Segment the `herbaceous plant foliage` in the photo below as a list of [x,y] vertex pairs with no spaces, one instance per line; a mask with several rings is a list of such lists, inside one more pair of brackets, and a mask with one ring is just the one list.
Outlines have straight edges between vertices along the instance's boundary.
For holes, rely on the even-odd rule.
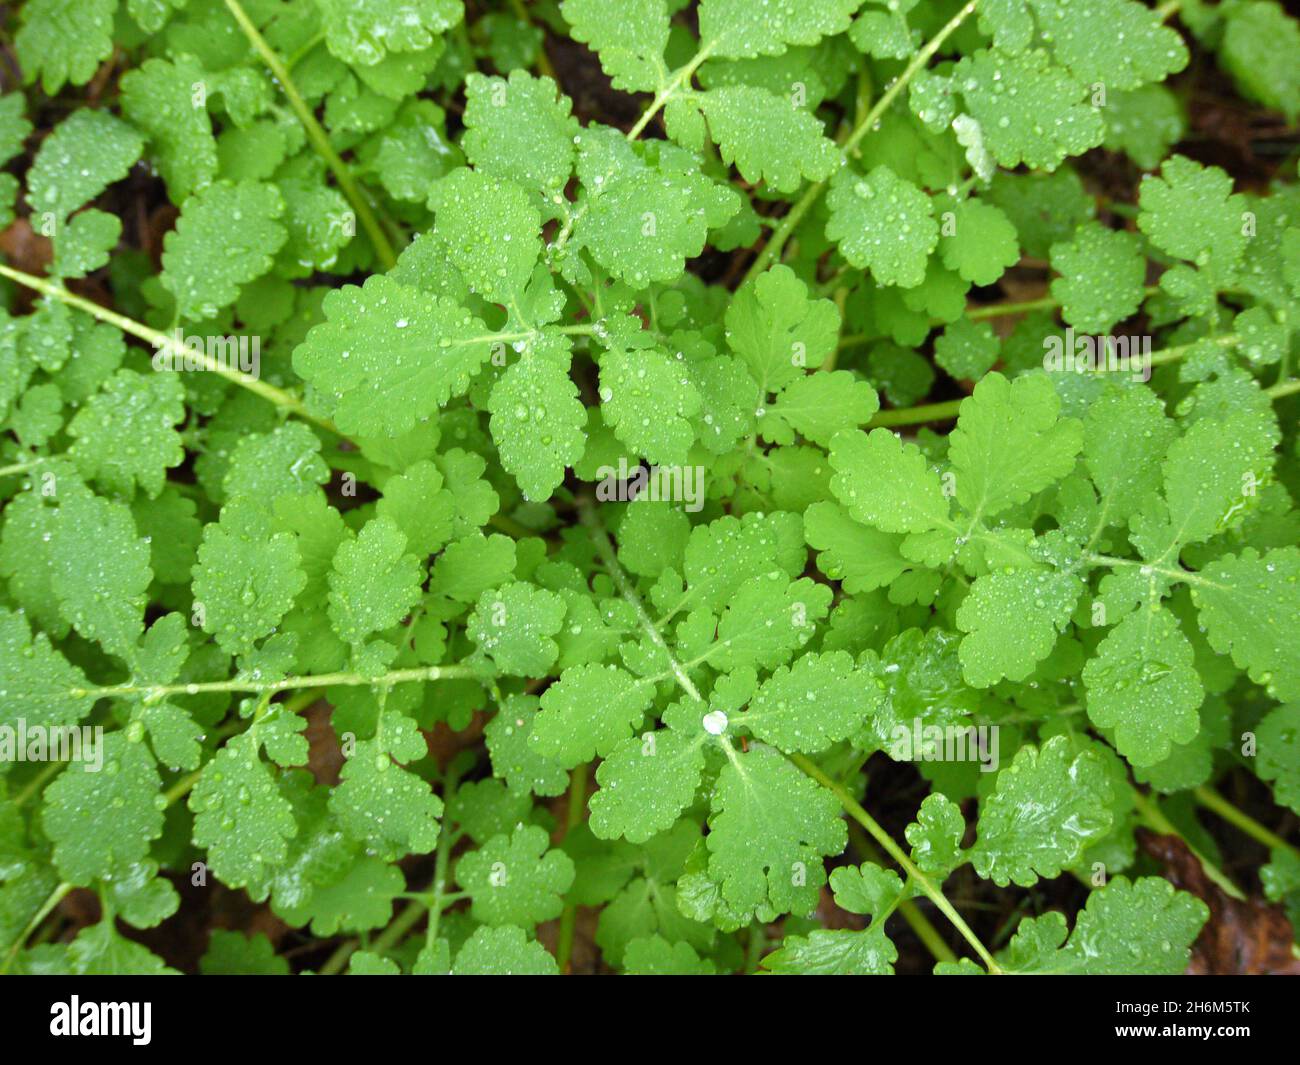
[[[8,6],[0,118],[0,819],[0,967],[15,973],[1041,973],[1182,973],[1212,912],[1203,892],[1176,888],[1146,842],[1169,836],[1219,890],[1299,913],[1300,703],[1296,330],[1300,325],[1300,193],[1284,134],[1300,113],[1300,28],[1273,0],[925,0],[511,0],[33,0]],[[1203,83],[1284,132],[1268,167],[1241,173],[1196,149],[1190,100]],[[1234,839],[1250,862],[1222,863]]]

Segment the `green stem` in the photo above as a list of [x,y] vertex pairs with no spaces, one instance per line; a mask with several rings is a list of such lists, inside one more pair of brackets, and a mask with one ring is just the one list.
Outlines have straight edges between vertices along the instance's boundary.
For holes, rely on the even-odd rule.
[[1282,384],[1278,384],[1264,390],[1272,399],[1277,399],[1300,392],[1300,379],[1296,379]]
[[205,369],[265,399],[292,414],[314,423],[334,433],[338,432],[331,422],[309,413],[301,398],[236,369],[227,367],[205,352],[192,351],[174,337],[153,329],[99,305],[52,282],[0,264],[0,274],[46,296],[89,314],[98,320],[112,325],[124,332],[146,342],[157,349],[188,359],[197,359]]
[[[850,135],[840,149],[845,161],[906,86],[925,67],[946,41],[975,10],[980,0],[969,0],[952,19],[919,51],[905,70],[879,98]],[[829,179],[812,184],[784,217],[743,278],[742,286],[764,271],[772,263],[779,260],[780,253],[791,234],[829,185]]]
[[752,921],[748,929],[748,937],[746,947],[746,958],[744,970],[746,974],[753,974],[758,972],[764,948],[767,944],[767,937],[762,924],[757,921]]
[[[589,767],[586,762],[572,769],[563,839],[581,822],[587,796]],[[576,928],[576,905],[570,901],[566,901],[560,920],[557,953],[557,963],[562,973],[568,974]]]
[[668,646],[661,632],[649,615],[639,594],[618,561],[615,551],[606,531],[595,513],[594,504],[590,497],[583,496],[577,500],[580,519],[589,532],[608,573],[623,599],[633,608],[639,624],[666,659],[671,673],[683,690],[696,702],[705,702],[697,688],[681,664]]
[[15,807],[21,807],[34,795],[38,792],[49,779],[68,764],[63,761],[55,761],[44,766],[14,797],[12,801]]
[[279,56],[270,46],[247,14],[239,0],[224,0],[243,32],[277,81],[317,152],[328,166],[368,235],[385,270],[391,270],[396,265],[396,256],[390,242],[350,169],[330,144],[328,136],[299,92],[287,68]]
[[[932,923],[911,899],[901,899],[897,908],[900,915],[935,959],[940,962],[955,962],[958,958]],[[859,852],[865,859],[884,865],[884,855],[856,822],[851,822],[849,826],[851,839]]]
[[1195,788],[1193,793],[1197,802],[1237,828],[1256,841],[1273,850],[1285,852],[1300,860],[1300,849],[1290,843],[1232,804],[1209,785]]
[[277,681],[260,682],[246,679],[167,685],[122,685],[93,688],[74,688],[67,691],[72,698],[109,698],[132,695],[142,695],[149,699],[171,695],[190,695],[208,692],[278,693],[282,691],[333,686],[367,686],[385,687],[402,683],[451,679],[470,679],[479,675],[472,666],[456,665],[408,668],[373,677],[355,673],[336,673],[290,677]]
[[0,476],[10,475],[25,472],[36,467],[47,460],[45,457],[36,457],[31,460],[2,467],[0,467]]
[[1133,793],[1137,811],[1142,822],[1150,829],[1161,834],[1174,836],[1181,840],[1200,862],[1207,877],[1229,896],[1238,900],[1244,900],[1245,896],[1229,878],[1202,854],[1164,814],[1153,800],[1135,789]]
[[957,416],[962,400],[953,400],[943,402],[878,412],[868,423],[868,428],[903,426],[951,419]]
[[967,309],[966,315],[970,320],[977,321],[1031,312],[1036,310],[1053,309],[1060,305],[1060,301],[1050,295],[1029,300],[997,303]]
[[630,141],[639,137],[647,125],[684,83],[688,83],[695,72],[709,56],[715,46],[715,41],[702,45],[691,61],[681,68],[673,75],[672,80],[657,93],[650,106],[626,134],[626,139]]
[[33,934],[61,901],[75,887],[71,883],[61,882],[53,890],[10,947],[4,962],[0,969],[0,974],[7,973],[26,940]]
[[788,756],[792,763],[835,795],[847,813],[863,827],[944,914],[979,957],[991,974],[1000,974],[1001,970],[996,961],[942,892],[915,864],[907,854],[853,797],[844,786],[830,777],[802,753]]

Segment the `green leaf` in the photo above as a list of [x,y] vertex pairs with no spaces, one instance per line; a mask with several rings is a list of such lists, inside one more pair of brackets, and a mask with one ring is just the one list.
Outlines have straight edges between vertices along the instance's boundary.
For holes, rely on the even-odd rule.
[[845,167],[835,174],[827,199],[830,218],[826,230],[827,239],[837,243],[842,255],[855,267],[867,269],[879,284],[915,288],[925,280],[927,259],[938,243],[940,229],[934,219],[929,196],[882,163],[864,177]]
[[785,425],[817,444],[828,448],[835,433],[865,424],[879,410],[879,401],[875,391],[868,383],[857,379],[849,371],[838,370],[828,373],[806,374],[794,379],[781,391],[770,413],[774,417],[764,424],[764,435],[781,443],[789,443],[793,439],[775,430],[777,425]]
[[347,834],[389,862],[410,853],[428,854],[437,844],[443,807],[442,799],[432,794],[428,783],[399,764],[425,758],[428,746],[411,719],[397,713],[381,712],[376,739],[357,741],[355,751],[340,772],[340,783],[330,798],[330,808]]
[[1020,254],[1016,228],[999,207],[981,200],[967,199],[951,206],[951,220],[944,211],[940,216],[944,224],[943,235],[939,243],[940,255],[944,265],[965,280],[981,286],[993,284],[1011,266],[1019,262]]
[[912,858],[923,872],[943,878],[962,861],[961,843],[965,830],[965,822],[959,807],[941,793],[932,793],[922,802],[914,822],[905,828],[905,836],[912,849]]
[[1193,582],[1190,590],[1209,644],[1221,654],[1231,654],[1233,662],[1278,700],[1300,700],[1300,653],[1288,633],[1289,622],[1300,612],[1300,547],[1283,547],[1262,554],[1254,548],[1247,548],[1237,555],[1227,555],[1209,564]]
[[740,289],[728,307],[725,320],[727,344],[739,355],[763,393],[779,391],[802,376],[804,369],[817,369],[835,349],[840,323],[839,313],[830,300],[810,300],[806,286],[789,267],[779,264],[759,275],[753,283]]
[[143,615],[151,577],[148,544],[139,536],[131,512],[125,504],[109,502],[82,489],[70,494],[60,505],[50,538],[51,585],[63,613],[79,634],[100,644],[106,652],[130,660],[143,630]]
[[815,904],[817,887],[825,881],[821,857],[839,853],[848,841],[837,800],[770,748],[755,747],[742,757],[733,756],[722,770],[715,790],[707,844],[710,852],[709,873],[721,886],[722,897],[737,910],[762,914],[809,913]]
[[429,205],[435,213],[435,234],[446,246],[450,260],[474,291],[492,302],[506,304],[519,301],[540,252],[540,216],[520,185],[461,167],[438,182],[430,193]]
[[517,827],[511,835],[494,836],[478,849],[463,856],[456,867],[456,880],[471,898],[471,911],[475,919],[491,925],[512,925],[529,929],[542,922],[559,916],[563,907],[563,896],[573,882],[575,865],[564,851],[549,849],[549,837],[544,829],[530,825]]
[[407,538],[389,518],[376,517],[363,526],[357,536],[340,544],[329,578],[329,616],[334,629],[341,639],[354,646],[361,645],[370,635],[396,625],[420,599],[425,570],[415,556],[407,552]]
[[1201,726],[1197,711],[1204,697],[1204,689],[1194,666],[1194,650],[1169,611],[1153,606],[1128,615],[1107,636],[1083,670],[1089,718],[1099,727],[1114,730],[1116,748],[1135,766],[1152,766],[1166,757],[1174,745],[1192,741]]
[[556,659],[559,649],[553,638],[560,630],[565,616],[565,603],[558,595],[524,582],[515,582],[483,593],[467,622],[467,634],[495,663],[501,673],[537,677],[544,676]]
[[1242,256],[1247,241],[1243,231],[1243,215],[1247,208],[1245,198],[1232,193],[1232,179],[1218,167],[1207,167],[1178,155],[1166,161],[1159,176],[1146,175],[1140,184],[1138,226],[1157,248],[1208,269],[1219,279],[1229,277]]
[[84,886],[100,879],[110,879],[148,855],[151,841],[162,835],[164,802],[160,778],[152,757],[142,743],[131,742],[120,732],[103,735],[97,761],[72,762],[46,789],[42,817],[45,831],[54,844],[54,860],[65,881]]
[[496,928],[484,926],[477,929],[461,948],[452,969],[452,975],[558,975],[559,969],[553,956],[539,943],[527,939],[525,931],[515,926],[505,925]]
[[393,436],[407,432],[454,396],[467,392],[471,377],[489,359],[493,337],[484,324],[453,301],[403,285],[381,275],[373,275],[362,287],[348,286],[328,292],[323,304],[325,322],[315,326],[293,353],[294,369],[332,402],[332,417],[342,431],[362,435]]
[[488,404],[491,430],[504,468],[514,476],[526,498],[536,501],[546,501],[564,480],[565,469],[578,463],[586,443],[586,409],[578,398],[578,389],[569,376],[567,363],[540,353],[529,353],[510,365],[495,385]]
[[113,52],[112,34],[116,0],[31,0],[21,8],[21,25],[13,41],[28,85],[39,79],[46,95],[53,96],[67,83],[82,85],[90,81],[100,63]]
[[1260,778],[1272,782],[1276,800],[1296,811],[1300,811],[1300,705],[1290,704],[1277,707],[1270,711],[1256,728],[1257,757],[1257,772]]
[[715,974],[717,970],[712,962],[707,959],[701,959],[688,942],[671,943],[662,936],[654,935],[635,939],[628,943],[623,958],[623,972],[628,975],[698,976]]
[[539,754],[554,759],[567,768],[590,760],[597,755],[604,757],[641,722],[653,699],[653,687],[646,680],[638,680],[616,666],[591,664],[572,667],[561,674],[559,681],[547,688],[541,699],[541,711],[534,722],[530,743]]
[[1053,246],[1051,253],[1052,265],[1062,276],[1051,282],[1052,295],[1061,303],[1063,318],[1080,331],[1105,335],[1114,325],[1135,313],[1143,301],[1146,266],[1137,237],[1130,232],[1109,230],[1093,223],[1080,227],[1071,242]]
[[1078,155],[1101,143],[1106,128],[1100,114],[1085,101],[1086,86],[1050,62],[1045,51],[1036,50],[1013,56],[985,49],[962,59],[952,73],[971,117],[978,125],[978,137],[1000,166],[1011,169],[1023,163],[1031,168],[1053,171],[1069,156]]
[[251,650],[255,642],[273,632],[307,582],[294,536],[286,531],[272,532],[271,518],[254,504],[239,502],[224,507],[219,521],[205,526],[193,573],[193,590],[196,606],[202,605],[202,628],[215,636],[218,644],[230,654],[241,654]]
[[904,886],[897,874],[869,861],[859,866],[843,866],[832,871],[829,880],[837,906],[851,913],[871,916],[875,920],[891,909],[898,898],[903,895]]
[[179,313],[183,319],[200,320],[210,318],[237,299],[242,286],[266,273],[288,234],[278,221],[284,210],[283,200],[275,187],[254,182],[231,184],[213,184],[185,201],[175,228],[164,240],[162,283],[176,298]]
[[156,975],[177,975],[178,971],[165,965],[163,961],[145,947],[119,934],[112,919],[106,916],[100,923],[82,929],[68,947],[68,958],[73,974],[87,976]]
[[258,756],[257,741],[248,733],[230,739],[206,764],[190,796],[189,808],[195,814],[193,836],[195,845],[207,849],[207,860],[214,874],[232,888],[262,884],[288,857],[287,841],[298,833],[291,803],[285,798],[269,768]]
[[87,715],[94,703],[93,698],[71,694],[73,689],[84,689],[89,685],[83,673],[53,648],[47,635],[39,630],[33,635],[23,614],[0,608],[0,675],[4,687],[0,691],[0,725],[15,730],[21,718],[30,726],[56,727],[74,725]]
[[517,795],[532,793],[542,796],[555,796],[563,793],[568,785],[568,775],[558,763],[534,750],[529,740],[538,710],[537,697],[525,695],[511,695],[485,728],[485,738],[496,775],[505,781],[510,791]]
[[880,699],[880,692],[865,674],[855,670],[851,656],[843,651],[822,654],[808,654],[798,658],[792,667],[781,666],[760,686],[739,722],[755,736],[786,752],[815,753],[846,738],[858,729]]
[[847,29],[860,0],[826,0],[800,5],[777,6],[763,5],[756,7],[747,0],[702,0],[699,13],[701,39],[718,56],[734,58],[781,54],[790,45],[813,45],[826,36],[833,36]]
[[1245,98],[1282,111],[1293,124],[1300,111],[1300,24],[1278,4],[1266,2],[1244,2],[1226,8],[1222,42],[1218,50],[1219,62],[1232,77]]
[[185,419],[184,391],[177,377],[166,373],[144,375],[123,368],[105,382],[101,390],[89,399],[68,425],[68,432],[75,440],[69,452],[83,475],[115,494],[129,498],[137,485],[151,498],[159,496],[165,482],[167,469],[178,466],[185,458],[180,434],[175,427]]
[[554,81],[534,77],[522,70],[513,70],[507,80],[471,72],[466,79],[465,136],[461,142],[467,157],[476,169],[505,178],[525,188],[537,190],[547,197],[559,194],[572,173],[579,127],[572,115],[569,98],[557,94]]
[[374,66],[392,54],[424,50],[434,44],[439,35],[461,22],[464,14],[461,0],[428,0],[414,7],[399,0],[317,0],[329,52],[348,63],[360,67]]
[[1060,401],[1047,375],[1031,374],[1010,381],[999,373],[990,373],[978,383],[972,395],[961,404],[958,422],[950,437],[949,456],[956,474],[956,499],[975,518],[988,518],[1026,499],[1071,472],[1082,443],[1082,424],[1075,419],[1059,417]]
[[681,366],[659,351],[645,349],[634,351],[610,351],[602,358],[600,366],[600,394],[602,415],[618,438],[635,454],[642,456],[654,465],[675,465],[683,463],[695,434],[690,422],[700,409],[700,396]]
[[1010,944],[1004,966],[1008,972],[1031,974],[1061,973],[1079,975],[1181,975],[1187,968],[1191,947],[1210,913],[1201,899],[1175,889],[1164,879],[1148,876],[1132,882],[1118,876],[1104,887],[1090,893],[1085,909],[1079,913],[1068,943],[1065,917],[1057,911],[1022,920]]
[[[634,843],[641,843],[672,826],[686,807],[694,800],[704,766],[703,742],[708,736],[697,729],[694,733],[670,728],[625,738],[616,744],[597,769],[596,778],[600,788],[590,799],[590,828],[601,839],[625,838]],[[702,706],[697,716],[704,717]]]
[[41,144],[27,176],[28,200],[34,212],[49,215],[57,230],[39,226],[38,230],[49,235],[62,234],[64,221],[71,212],[96,198],[110,185],[124,178],[139,157],[143,147],[141,136],[128,125],[107,112],[87,109],[75,111],[60,123]]
[[159,58],[149,59],[121,79],[123,111],[135,126],[146,134],[170,195],[178,205],[213,181],[218,171],[218,152],[209,116],[205,107],[195,105],[195,87],[205,83],[206,72],[192,57],[184,56],[171,61]]
[[762,967],[775,974],[864,976],[875,975],[891,975],[898,956],[896,948],[885,934],[883,926],[874,925],[862,931],[817,929],[804,936],[787,936],[779,949],[762,958]]
[[1144,389],[1114,389],[1103,394],[1089,408],[1084,423],[1082,459],[1097,490],[1099,508],[1098,527],[1123,524],[1138,508],[1146,496],[1159,487],[1159,471],[1155,464],[1144,460],[1148,455],[1165,453],[1178,433],[1174,423],[1165,417],[1162,402],[1151,392]]
[[1077,862],[1087,845],[1103,836],[1111,826],[1112,816],[1109,806],[1111,785],[1101,761],[1091,751],[1078,752],[1066,736],[1055,736],[1040,747],[1023,746],[1009,766],[1000,771],[995,791],[981,803],[977,840],[970,853],[977,873],[1003,887],[1012,882],[1024,887],[1032,886],[1040,877],[1053,878]]
[[1003,679],[1024,681],[1036,665],[1051,653],[1059,633],[1065,630],[1085,585],[1076,575],[1045,568],[990,573],[977,579],[956,613],[957,626],[968,634],[961,644],[960,654],[965,680],[977,687],[989,687]]
[[719,147],[722,158],[729,165],[734,163],[744,179],[752,184],[763,182],[778,192],[790,193],[797,190],[802,180],[821,181],[829,177],[841,163],[837,147],[824,135],[822,124],[815,115],[796,105],[787,96],[779,96],[756,86],[736,85],[716,88],[703,95],[699,105],[708,121],[710,134]]
[[840,432],[831,440],[830,464],[837,471],[832,480],[832,490],[854,519],[891,533],[924,532],[948,524],[949,504],[938,476],[929,466],[924,455],[912,444],[906,444],[894,432],[879,427],[868,434],[857,431]]
[[667,73],[663,59],[669,36],[669,13],[664,0],[628,0],[615,6],[604,0],[563,0],[561,9],[574,39],[585,44],[599,55],[601,66],[616,88],[628,91],[653,91],[666,81]]
[[577,170],[585,195],[574,218],[574,247],[586,247],[599,265],[637,289],[650,283],[674,281],[682,272],[687,260],[702,254],[710,228],[722,227],[741,206],[737,192],[718,185],[699,170],[697,156],[664,142],[643,150],[645,158],[616,131],[591,126],[581,134]]

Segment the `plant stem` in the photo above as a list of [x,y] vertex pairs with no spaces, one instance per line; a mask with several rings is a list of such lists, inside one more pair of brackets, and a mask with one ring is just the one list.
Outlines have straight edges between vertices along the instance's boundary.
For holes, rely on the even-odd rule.
[[962,400],[953,400],[943,402],[878,412],[868,423],[868,428],[887,427],[918,424],[934,421],[947,420],[957,417]]
[[73,888],[72,883],[62,882],[56,886],[12,944],[0,969],[0,975],[7,973],[27,939],[33,934],[61,901]]
[[47,460],[43,457],[36,457],[28,461],[14,464],[0,468],[0,476],[10,475],[25,472],[36,467]]
[[350,169],[330,144],[328,136],[299,92],[286,66],[249,17],[239,0],[224,0],[241,29],[279,84],[314,147],[331,171],[370,239],[384,270],[391,270],[396,263],[396,255],[365,194],[357,183]]
[[[588,763],[583,763],[573,769],[571,774],[566,817],[562,840],[581,822],[586,803],[589,768]],[[560,919],[557,953],[557,962],[561,972],[568,974],[576,926],[576,905],[566,900]]]
[[696,702],[705,702],[697,688],[681,664],[668,646],[661,632],[649,615],[639,594],[620,564],[607,532],[595,514],[594,504],[590,497],[582,496],[577,500],[580,519],[589,532],[604,565],[620,594],[633,609],[640,625],[655,645],[664,655],[671,673],[683,690]]
[[68,764],[63,761],[55,761],[46,765],[13,797],[12,802],[15,807],[21,807],[34,795],[39,792],[41,788],[50,778]]
[[1134,789],[1135,806],[1142,822],[1149,828],[1161,834],[1174,836],[1181,840],[1200,862],[1207,877],[1233,899],[1244,900],[1245,896],[1229,878],[1202,854],[1164,814],[1151,798]]
[[[906,86],[925,67],[946,41],[975,10],[980,0],[969,0],[946,25],[921,49],[902,73],[874,104],[841,147],[841,155],[845,161]],[[829,185],[829,178],[811,185],[786,214],[743,278],[742,286],[764,271],[772,263],[779,260],[780,253],[791,234]]]
[[[928,918],[911,899],[902,899],[898,905],[898,912],[937,962],[955,962],[957,957]],[[859,852],[866,858],[883,865],[884,855],[875,844],[864,832],[859,824],[855,821],[850,823],[850,835]]]
[[156,348],[187,359],[197,359],[204,368],[245,389],[254,393],[292,414],[337,434],[337,430],[330,421],[309,413],[301,398],[236,369],[227,367],[205,352],[192,351],[172,336],[153,329],[99,305],[52,282],[0,264],[0,274],[46,296],[89,314],[94,317],[146,342]]
[[384,687],[402,683],[451,679],[469,679],[478,675],[473,667],[466,665],[455,665],[409,668],[371,677],[355,673],[337,673],[289,677],[281,680],[260,682],[246,679],[167,685],[122,685],[93,688],[68,689],[68,695],[75,698],[89,697],[100,698],[142,694],[147,698],[156,698],[168,695],[190,695],[208,692],[278,693],[282,691],[333,686],[368,686]]
[[635,140],[641,134],[652,119],[684,83],[688,84],[691,77],[709,56],[715,46],[715,42],[709,42],[702,45],[690,62],[678,70],[673,76],[672,80],[657,93],[650,106],[626,134],[626,139],[630,141]]
[[1277,399],[1300,392],[1300,379],[1296,379],[1284,383],[1278,384],[1263,390],[1273,399]]
[[1300,849],[1290,843],[1235,806],[1210,786],[1196,787],[1193,793],[1197,802],[1266,847],[1287,853],[1300,860]]
[[830,777],[802,753],[787,756],[792,763],[835,795],[847,813],[861,825],[922,890],[948,919],[981,959],[990,974],[1000,974],[1001,970],[996,961],[942,892],[912,861],[907,854],[853,797],[845,787]]

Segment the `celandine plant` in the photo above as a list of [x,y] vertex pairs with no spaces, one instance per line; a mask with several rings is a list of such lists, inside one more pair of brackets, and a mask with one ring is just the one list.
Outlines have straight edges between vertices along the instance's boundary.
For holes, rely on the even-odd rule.
[[1211,911],[1140,845],[1160,835],[1225,899],[1258,893],[1300,912],[1300,705],[1296,331],[1300,323],[1300,206],[1294,141],[1240,178],[1181,151],[1192,88],[1205,81],[1291,123],[1300,111],[1300,28],[1273,1],[1129,0],[567,0],[534,4],[414,0],[31,0],[11,7],[0,137],[5,299],[0,339],[0,967],[17,973],[356,972],[1181,973]]

